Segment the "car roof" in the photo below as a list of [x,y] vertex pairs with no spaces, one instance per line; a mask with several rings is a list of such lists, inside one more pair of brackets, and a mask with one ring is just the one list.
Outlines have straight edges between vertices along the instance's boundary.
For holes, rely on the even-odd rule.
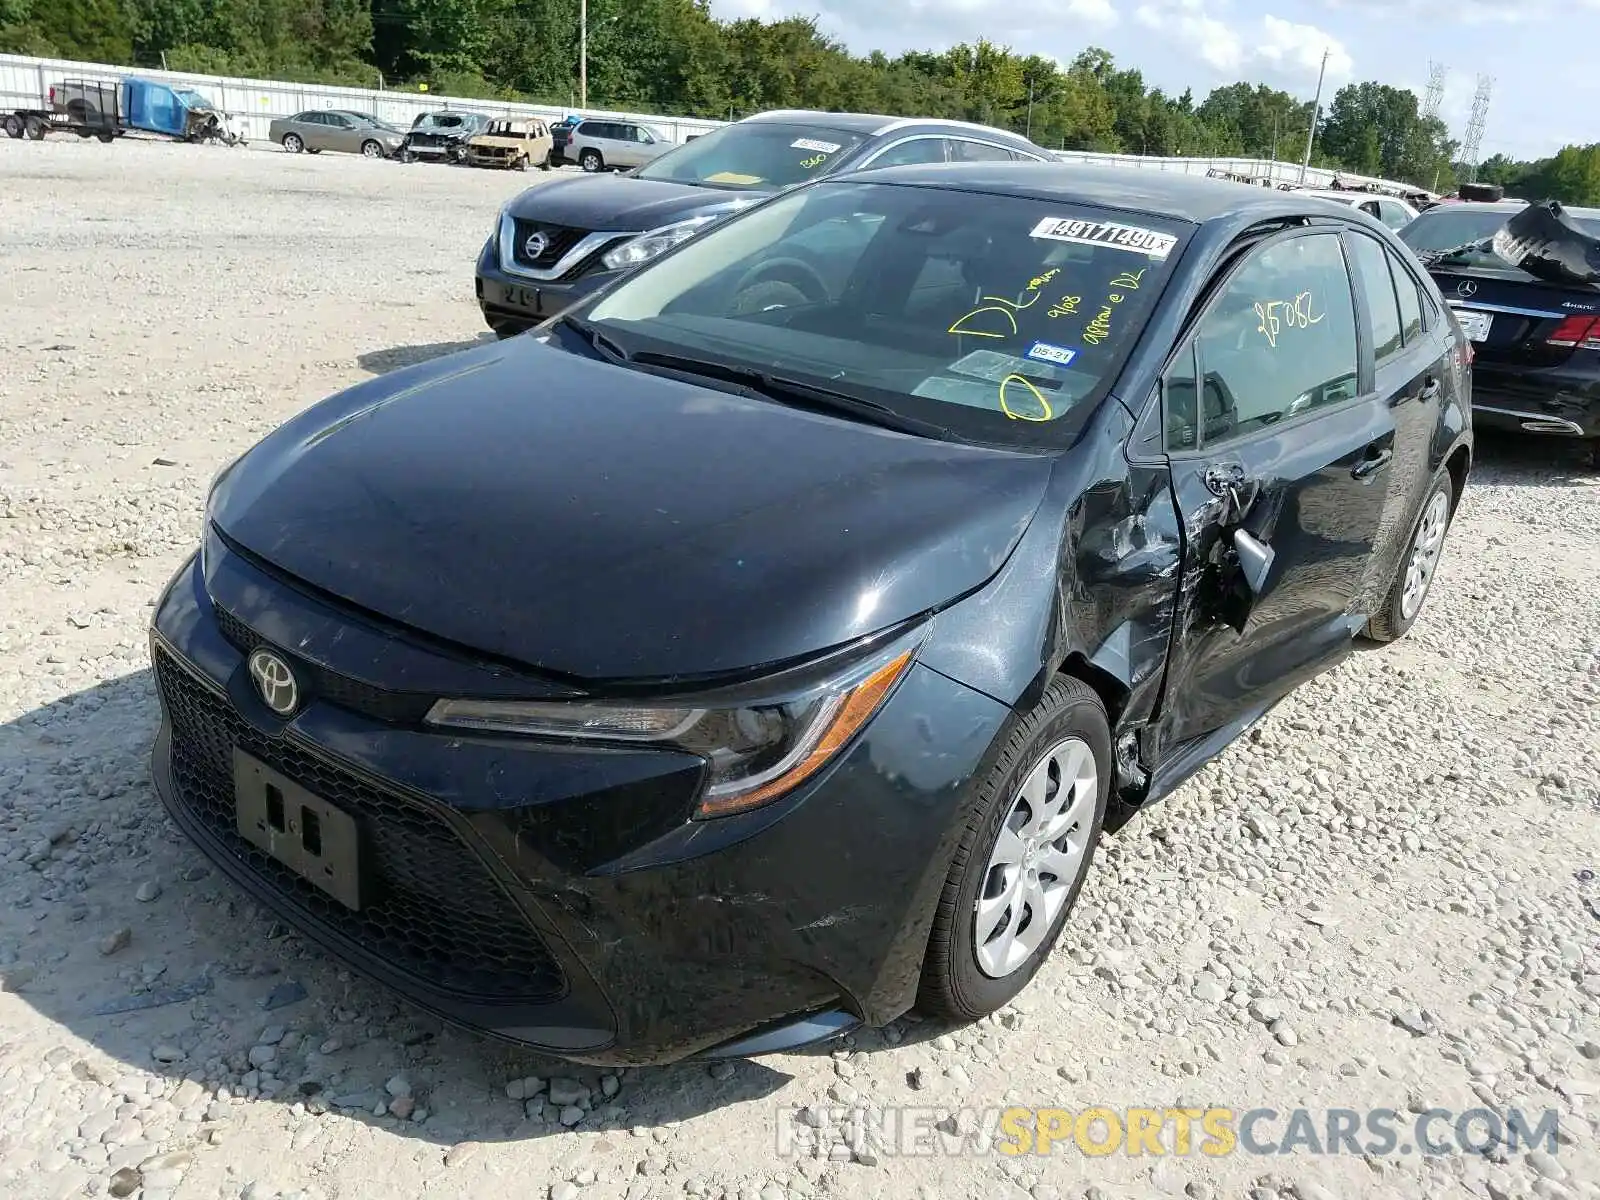
[[798,122],[873,136],[887,133],[898,128],[925,127],[975,131],[1002,136],[1021,144],[1031,145],[1025,137],[998,127],[944,118],[911,118],[877,114],[830,112],[815,110],[773,110],[743,118],[739,123],[783,122],[790,123]]
[[1369,192],[1351,189],[1296,188],[1301,195],[1313,195],[1353,203],[1373,199],[1390,201],[1402,204],[1408,204],[1403,198],[1377,192]]
[[895,166],[830,177],[836,179],[855,177],[890,183],[904,183],[1067,203],[1078,203],[1140,212],[1199,225],[1223,217],[1254,215],[1260,220],[1319,214],[1349,218],[1348,207],[1301,192],[1285,191],[1173,171],[1124,167],[1096,167],[1063,163],[978,163]]

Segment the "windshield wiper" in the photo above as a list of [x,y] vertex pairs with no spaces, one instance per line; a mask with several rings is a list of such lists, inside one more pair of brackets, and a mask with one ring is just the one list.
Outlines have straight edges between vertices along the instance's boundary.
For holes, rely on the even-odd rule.
[[832,414],[842,414],[901,432],[948,440],[953,436],[947,427],[899,413],[889,406],[852,394],[747,368],[714,361],[651,351],[639,351],[626,360],[635,365],[660,367],[681,374],[719,380],[789,405]]
[[570,315],[563,315],[557,319],[557,323],[571,329],[590,346],[612,361],[621,362],[629,362],[629,356],[614,340],[591,323]]

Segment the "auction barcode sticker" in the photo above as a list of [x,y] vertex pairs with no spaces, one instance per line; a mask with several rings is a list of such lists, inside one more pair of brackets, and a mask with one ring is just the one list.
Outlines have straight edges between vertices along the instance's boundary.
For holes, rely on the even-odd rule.
[[1146,254],[1153,258],[1165,259],[1177,243],[1175,236],[1139,227],[1116,223],[1054,218],[1044,218],[1031,231],[1030,237],[1091,245],[1106,245]]
[[836,152],[841,148],[839,144],[830,142],[806,138],[800,138],[791,143],[792,148],[808,150],[824,154],[831,154]]

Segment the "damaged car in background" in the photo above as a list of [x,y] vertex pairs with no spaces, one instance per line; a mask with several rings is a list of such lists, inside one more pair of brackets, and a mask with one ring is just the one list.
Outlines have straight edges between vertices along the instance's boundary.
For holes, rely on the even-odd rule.
[[1553,200],[1535,204],[1511,201],[1441,205],[1420,215],[1399,234],[1434,277],[1473,346],[1474,421],[1479,427],[1551,436],[1579,441],[1591,466],[1600,469],[1600,210],[1565,207]]
[[422,113],[414,121],[396,155],[402,162],[413,162],[419,159],[460,163],[463,159],[468,138],[484,131],[490,119],[483,114],[447,111]]
[[[1176,174],[1072,166],[984,161],[853,172],[782,192],[675,246],[537,330],[370,379],[295,416],[223,471],[207,496],[200,546],[157,600],[150,642],[162,718],[154,753],[155,784],[171,817],[234,882],[302,933],[435,1013],[572,1060],[644,1063],[780,1052],[919,1011],[965,1022],[996,1012],[1028,986],[1067,923],[1108,815],[1165,797],[1297,687],[1370,641],[1401,638],[1421,614],[1472,459],[1464,341],[1432,284],[1391,232],[1344,205]],[[766,268],[801,262],[809,274],[786,283]]]

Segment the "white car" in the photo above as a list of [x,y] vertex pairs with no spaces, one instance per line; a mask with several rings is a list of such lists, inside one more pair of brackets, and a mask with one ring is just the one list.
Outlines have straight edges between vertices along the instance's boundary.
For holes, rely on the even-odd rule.
[[1400,229],[1419,215],[1418,211],[1406,202],[1392,197],[1357,191],[1302,188],[1304,194],[1313,195],[1356,207],[1377,219],[1394,230]]
[[613,169],[629,169],[644,165],[675,147],[675,143],[661,133],[637,122],[595,118],[584,120],[574,128],[563,151],[563,157],[568,160],[575,160],[584,171],[592,173]]

